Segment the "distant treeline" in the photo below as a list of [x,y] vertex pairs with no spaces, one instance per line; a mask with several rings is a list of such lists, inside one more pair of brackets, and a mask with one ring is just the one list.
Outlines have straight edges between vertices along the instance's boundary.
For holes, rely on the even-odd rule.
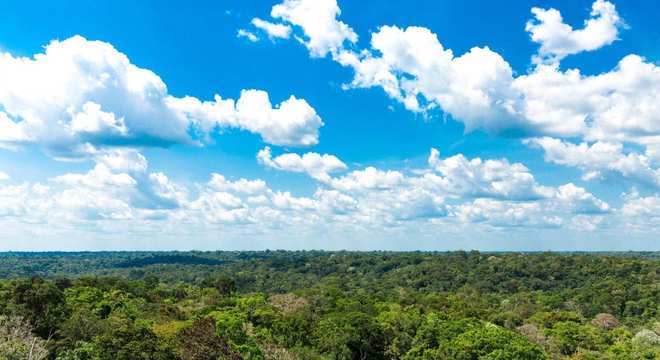
[[177,254],[167,255],[169,254],[157,254],[144,257],[141,257],[123,261],[116,264],[115,267],[120,268],[125,268],[142,267],[151,265],[162,264],[196,265],[220,265],[224,262],[217,259],[195,256],[191,255]]

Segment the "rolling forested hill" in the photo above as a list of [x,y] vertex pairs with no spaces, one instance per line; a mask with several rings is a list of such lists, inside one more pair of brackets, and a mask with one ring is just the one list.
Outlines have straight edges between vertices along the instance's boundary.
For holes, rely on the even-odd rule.
[[658,253],[494,253],[465,252],[429,253],[286,251],[257,252],[139,252],[65,253],[1,253],[0,263],[0,359],[44,358],[71,359],[653,359],[660,358],[660,257]]

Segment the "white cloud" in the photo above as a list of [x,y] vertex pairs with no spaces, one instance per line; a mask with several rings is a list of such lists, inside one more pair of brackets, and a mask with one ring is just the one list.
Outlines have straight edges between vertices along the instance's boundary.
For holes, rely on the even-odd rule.
[[16,57],[7,52],[0,53],[0,109],[0,142],[5,147],[15,147],[27,144],[39,144],[56,157],[76,157],[85,156],[98,149],[118,146],[164,146],[175,143],[195,143],[199,137],[204,141],[215,129],[230,127],[246,130],[258,134],[267,142],[279,145],[308,146],[318,142],[318,130],[323,124],[313,108],[304,100],[292,97],[273,108],[266,92],[246,89],[237,102],[216,96],[214,101],[201,101],[192,97],[179,98],[168,94],[166,85],[154,72],[132,64],[126,56],[107,43],[99,41],[89,41],[78,35],[63,41],[54,41],[45,47],[45,51],[30,58]]
[[253,33],[247,30],[243,29],[239,29],[237,32],[237,38],[244,38],[250,41],[251,42],[255,42],[259,41],[259,38]]
[[[515,76],[511,67],[502,56],[486,47],[474,47],[465,54],[457,55],[441,43],[436,35],[427,28],[412,26],[405,28],[394,26],[381,26],[371,36],[370,48],[358,51],[345,46],[348,42],[335,42],[332,51],[310,51],[312,56],[330,55],[338,63],[354,70],[354,78],[347,87],[380,88],[411,111],[427,113],[434,109],[439,109],[464,124],[467,130],[484,129],[490,132],[521,136],[580,137],[588,141],[629,142],[646,147],[648,154],[657,158],[660,153],[660,72],[659,67],[634,54],[624,57],[613,70],[593,75],[584,75],[577,69],[561,70],[556,62],[538,64],[527,74]],[[540,43],[542,56],[553,56],[558,59],[571,53],[596,49],[614,41],[623,23],[612,4],[602,0],[596,0],[592,7],[592,17],[586,21],[584,29],[574,30],[562,22],[556,10],[533,10],[540,18],[528,24],[528,29]],[[315,22],[313,6],[301,1],[286,1],[273,9],[304,8],[310,11],[296,12],[296,21],[289,21],[292,26],[306,29],[306,24]],[[333,24],[338,24],[336,3],[332,3],[325,12]]]
[[660,170],[653,167],[652,157],[633,152],[625,153],[621,143],[598,141],[591,144],[585,143],[575,144],[553,138],[546,137],[525,140],[527,145],[543,148],[545,160],[557,164],[578,168],[584,172],[583,180],[591,180],[606,177],[623,177],[654,188],[660,188]]
[[535,19],[528,22],[525,28],[530,34],[532,41],[541,44],[538,57],[534,61],[547,61],[556,62],[569,55],[585,51],[592,51],[610,44],[618,39],[618,31],[624,24],[616,10],[614,4],[604,0],[596,0],[592,5],[591,18],[585,20],[583,29],[575,30],[564,22],[561,13],[554,8],[546,9],[535,7],[530,11],[534,14]]
[[128,135],[128,131],[124,122],[124,118],[117,119],[113,113],[108,113],[101,110],[101,106],[93,102],[88,102],[82,105],[82,111],[77,113],[72,113],[70,125],[70,130],[75,134],[79,134],[91,136],[105,136],[107,135],[120,137]]
[[339,191],[334,190],[318,189],[313,196],[319,201],[318,209],[322,215],[323,214],[341,215],[351,213],[357,210],[358,202],[352,197]]
[[97,164],[94,168],[87,173],[81,174],[72,173],[58,176],[52,179],[52,181],[58,183],[70,186],[82,186],[97,189],[106,189],[110,187],[124,188],[137,186],[137,181],[127,173],[115,173],[105,165],[101,164]]
[[642,196],[634,189],[630,194],[624,194],[624,202],[620,210],[624,227],[628,229],[637,232],[649,233],[653,234],[657,237],[658,232],[660,232],[660,195],[656,194],[647,196]]
[[130,149],[115,148],[96,153],[94,157],[97,162],[104,165],[108,168],[118,171],[133,172],[146,172],[148,165],[148,163],[145,157],[137,151]]
[[428,161],[430,166],[438,175],[432,173],[426,174],[423,178],[427,183],[441,188],[449,194],[454,194],[464,197],[488,197],[512,200],[527,200],[540,199],[549,196],[549,189],[536,183],[534,177],[526,167],[519,163],[510,164],[506,159],[496,160],[484,160],[480,158],[468,159],[461,154],[444,159],[440,159],[438,150],[432,149]]
[[305,161],[305,155],[298,155],[291,161],[277,161],[278,157],[266,156],[279,167],[310,173],[316,180],[317,189],[311,194],[295,194],[288,190],[274,190],[262,179],[230,179],[221,174],[212,173],[208,182],[201,184],[184,184],[173,181],[164,173],[149,171],[146,159],[134,151],[115,148],[112,152],[95,154],[96,164],[89,172],[65,174],[53,178],[49,185],[29,184],[0,186],[0,222],[45,223],[54,231],[74,228],[89,231],[130,232],[149,234],[167,229],[184,235],[192,231],[225,233],[230,232],[282,232],[290,235],[314,229],[341,229],[348,231],[384,231],[388,229],[417,229],[422,226],[435,231],[448,227],[467,226],[486,229],[511,227],[573,229],[596,231],[618,213],[626,213],[637,221],[652,213],[652,206],[645,213],[631,203],[623,210],[614,209],[583,188],[570,184],[557,187],[539,185],[525,166],[505,160],[470,159],[459,154],[442,160],[434,150],[429,157],[429,167],[422,169],[391,170],[368,167],[351,171],[343,176],[333,177],[326,166],[327,176],[313,176],[321,155],[311,157],[315,161]]
[[583,188],[576,186],[572,183],[568,183],[557,188],[554,198],[560,204],[568,208],[573,213],[582,214],[605,213],[610,210],[610,206],[603,201],[597,198],[592,194],[588,192]]
[[516,77],[513,87],[525,97],[519,110],[525,119],[537,129],[537,133],[564,137],[580,136],[589,141],[601,140],[610,142],[617,141],[633,142],[644,146],[658,144],[660,137],[660,72],[660,68],[636,55],[629,55],[622,59],[614,70],[597,75],[587,76],[583,75],[576,69],[563,72],[552,66],[539,66],[532,74]]
[[656,195],[644,197],[640,196],[637,192],[634,192],[628,196],[621,210],[622,214],[628,217],[634,217],[646,219],[660,220],[660,196]]
[[4,172],[1,172],[0,170],[0,181],[5,181],[10,179],[10,176]]
[[124,200],[116,198],[109,193],[78,188],[74,188],[65,190],[53,196],[53,200],[58,210],[65,213],[61,217],[72,222],[87,220],[127,220],[133,218],[134,216],[131,206]]
[[395,193],[392,197],[382,199],[381,206],[385,207],[382,211],[385,216],[391,216],[396,220],[412,220],[429,219],[447,216],[448,212],[443,197],[428,191],[412,188]]
[[340,178],[332,178],[327,181],[330,186],[339,190],[351,192],[355,191],[378,190],[385,190],[394,188],[401,184],[405,178],[401,172],[389,170],[386,171],[380,170],[370,166],[365,168],[364,170],[355,170]]
[[461,204],[452,208],[452,211],[459,220],[466,223],[483,223],[491,226],[500,227],[530,227],[543,228],[548,227],[552,228],[559,227],[565,222],[562,218],[544,211],[542,204],[537,202],[521,202],[503,201],[485,198],[481,198],[467,203]]
[[[538,184],[529,170],[522,164],[509,162],[505,159],[496,160],[468,159],[461,154],[441,160],[438,150],[432,149],[428,169],[418,169],[407,173],[391,170],[383,170],[372,167],[352,171],[342,177],[333,177],[326,173],[321,176],[316,175],[315,171],[320,165],[305,167],[302,163],[303,157],[293,154],[275,163],[268,148],[259,153],[260,161],[280,170],[307,172],[323,186],[328,186],[334,193],[349,195],[352,212],[351,221],[370,223],[396,224],[401,221],[441,218],[447,216],[465,221],[485,222],[492,226],[504,226],[508,221],[511,226],[548,226],[557,227],[574,223],[566,220],[574,215],[583,215],[582,224],[586,224],[586,217],[609,213],[609,205],[585,190],[570,183],[556,188]],[[295,198],[288,192],[278,194],[279,208],[319,209],[320,204],[313,202],[316,198]],[[506,215],[488,214],[491,210],[495,212],[502,210]],[[451,204],[447,205],[446,198],[452,198]],[[320,160],[320,155],[316,154],[315,159]]]
[[269,38],[272,39],[280,38],[283,39],[289,39],[292,29],[289,25],[277,24],[263,20],[259,18],[252,18],[251,24],[257,28],[267,33]]
[[355,43],[357,40],[357,35],[349,26],[337,19],[341,12],[337,4],[336,0],[286,0],[280,4],[273,6],[271,16],[284,22],[300,27],[304,33],[304,39],[298,38],[309,50],[311,55],[317,57],[322,57],[329,53],[334,53],[343,48],[345,42]]
[[602,221],[602,215],[610,212],[610,206],[582,188],[570,183],[554,189],[546,188],[552,192],[547,198],[530,201],[520,201],[504,200],[493,198],[478,198],[470,202],[465,202],[451,207],[450,211],[453,216],[466,223],[481,223],[497,227],[514,227],[551,228],[568,227],[580,230],[594,231]]
[[[102,204],[113,204],[124,203],[132,209],[140,210],[147,209],[176,209],[185,204],[187,196],[187,188],[173,182],[163,173],[148,172],[148,164],[145,157],[133,150],[119,149],[112,149],[111,151],[94,154],[96,163],[93,169],[85,173],[69,173],[52,178],[51,183],[58,187],[54,190],[65,188],[67,192],[61,195],[60,201],[64,204],[78,204],[78,199],[69,200],[68,198],[77,194],[84,198],[96,195],[101,199],[113,199],[108,201],[103,200]],[[85,208],[86,214],[95,206],[91,205]],[[130,213],[122,210],[122,214]]]
[[193,122],[195,122],[204,135],[218,126],[236,127],[259,133],[266,142],[277,145],[296,146],[308,146],[317,144],[319,136],[318,130],[324,124],[313,108],[304,100],[292,96],[273,108],[266,92],[257,90],[243,90],[237,103],[230,99],[223,99],[217,95],[214,101],[201,101],[194,97],[174,98],[168,98],[168,106],[175,109]]
[[330,179],[330,173],[346,170],[347,166],[336,156],[327,154],[320,154],[312,152],[306,153],[301,156],[294,153],[288,153],[272,158],[270,147],[266,147],[258,152],[257,157],[258,162],[268,167],[284,171],[306,173],[313,178],[325,181]]
[[371,43],[372,50],[358,54],[348,51],[341,52],[336,58],[339,63],[353,68],[355,72],[351,87],[382,87],[388,95],[404,104],[407,109],[414,111],[425,111],[438,106],[464,123],[468,129],[483,127],[497,131],[503,125],[487,120],[493,118],[500,122],[504,121],[513,122],[513,103],[510,85],[513,79],[511,67],[501,56],[487,48],[473,48],[465,54],[456,58],[450,49],[445,49],[436,36],[430,30],[420,27],[410,27],[403,29],[393,26],[384,26],[372,34]]
[[227,179],[221,174],[213,173],[210,180],[207,185],[211,189],[218,191],[228,191],[238,193],[244,193],[250,195],[261,194],[266,192],[269,190],[267,185],[264,181],[259,179],[255,180],[250,180],[242,178],[235,181],[231,181]]
[[630,55],[622,59],[615,69],[601,74],[586,76],[576,69],[561,71],[555,66],[539,65],[530,74],[514,77],[510,65],[498,54],[487,48],[474,48],[464,55],[456,57],[451,50],[444,48],[435,35],[425,28],[411,27],[404,29],[385,25],[372,35],[372,50],[358,54],[348,51],[341,52],[336,58],[342,65],[351,67],[356,72],[351,87],[379,87],[410,110],[426,112],[436,107],[465,124],[466,130],[481,129],[496,133],[511,133],[525,136],[532,134],[565,137],[580,136],[589,140],[627,141],[649,146],[658,143],[660,138],[659,104],[660,92],[660,69],[637,55]]

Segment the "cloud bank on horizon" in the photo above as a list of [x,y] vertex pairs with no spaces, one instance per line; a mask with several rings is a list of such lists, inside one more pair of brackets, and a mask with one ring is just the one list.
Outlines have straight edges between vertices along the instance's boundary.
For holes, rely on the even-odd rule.
[[[645,247],[657,250],[660,221],[660,67],[638,54],[627,54],[603,73],[587,74],[576,68],[564,69],[562,60],[583,52],[595,52],[622,39],[627,24],[611,1],[595,0],[581,29],[566,24],[559,9],[532,7],[529,21],[521,28],[538,47],[526,73],[515,72],[504,56],[485,46],[474,46],[461,55],[445,46],[431,29],[419,26],[379,25],[364,47],[353,27],[341,19],[342,11],[336,0],[286,0],[272,6],[270,14],[253,14],[252,20],[236,30],[236,36],[252,44],[267,40],[276,52],[280,42],[295,41],[305,48],[311,61],[328,60],[351,72],[352,79],[341,79],[343,90],[376,89],[408,111],[425,119],[439,113],[464,126],[466,133],[479,132],[520,144],[531,154],[541,151],[543,162],[579,173],[579,177],[541,181],[523,162],[508,160],[506,154],[495,157],[455,155],[443,156],[437,148],[428,149],[425,164],[388,166],[354,164],[333,154],[302,149],[323,144],[322,129],[334,120],[319,116],[324,112],[289,88],[290,96],[274,106],[268,91],[245,88],[235,100],[216,95],[210,100],[169,94],[167,85],[154,71],[139,66],[108,42],[76,36],[46,44],[42,52],[24,58],[4,49],[0,54],[0,148],[7,152],[40,151],[55,161],[91,161],[88,171],[64,173],[37,181],[16,182],[11,169],[0,169],[0,219],[9,249],[17,238],[28,249],[30,239],[92,238],[129,240],[116,246],[129,246],[132,238],[154,238],[140,246],[157,248],[159,237],[178,237],[182,240],[167,247],[190,248],[185,237],[201,237],[197,247],[219,248],[218,238],[234,238],[233,248],[282,248],[276,239],[295,238],[303,249],[315,237],[314,247],[336,248],[331,239],[366,236],[403,239],[407,236],[436,237],[435,247],[443,248],[443,236],[461,239],[484,234],[533,240],[539,232],[585,236],[640,236]],[[257,135],[263,145],[252,153],[254,164],[264,171],[304,176],[314,189],[306,194],[294,184],[270,184],[261,178],[235,178],[211,171],[204,182],[174,181],[177,175],[152,170],[144,153],[153,147],[166,149],[222,147],[223,138],[235,135],[230,130]],[[613,182],[624,184],[625,190],[603,199],[588,187]],[[407,248],[404,242],[387,248]],[[377,240],[366,247],[380,248]]]

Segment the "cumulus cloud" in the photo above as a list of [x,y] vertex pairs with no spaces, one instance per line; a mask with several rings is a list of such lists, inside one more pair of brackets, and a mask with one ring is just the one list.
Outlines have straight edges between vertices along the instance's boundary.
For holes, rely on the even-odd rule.
[[9,175],[5,173],[0,171],[0,181],[5,181],[10,179],[10,176]]
[[648,219],[657,221],[660,220],[660,196],[656,195],[644,197],[634,190],[632,193],[627,195],[623,206],[621,210],[622,214],[628,217],[634,217],[648,220]]
[[517,77],[513,85],[514,89],[524,96],[519,111],[529,123],[538,129],[537,133],[553,136],[566,137],[580,136],[589,141],[623,141],[636,143],[645,146],[657,144],[660,137],[660,120],[658,116],[660,93],[660,68],[636,55],[628,55],[621,60],[615,69],[601,74],[586,76],[576,69],[561,71],[552,66],[539,66],[530,74]]
[[[111,151],[94,154],[96,164],[91,170],[85,173],[69,173],[54,177],[49,181],[55,186],[66,189],[54,197],[60,204],[69,206],[79,204],[79,198],[90,198],[96,196],[103,202],[97,204],[122,204],[120,208],[136,209],[135,213],[139,210],[170,209],[176,209],[186,202],[187,190],[182,186],[173,182],[163,173],[148,171],[148,164],[144,156],[132,149],[112,149]],[[96,203],[90,202],[89,206],[84,207],[86,214],[90,214]],[[134,212],[121,210],[122,217],[126,217]]]
[[622,218],[623,226],[628,229],[637,232],[656,234],[660,231],[660,196],[657,194],[646,196],[640,195],[638,191],[634,189],[628,194],[624,194],[623,198],[624,202],[619,212]]
[[658,143],[660,132],[657,107],[660,102],[660,69],[635,54],[624,57],[613,70],[600,74],[584,76],[578,69],[560,70],[557,66],[539,65],[528,74],[515,77],[509,64],[498,54],[487,48],[474,48],[459,57],[439,42],[436,35],[426,28],[382,26],[372,37],[372,50],[359,53],[344,50],[336,58],[340,64],[353,68],[355,75],[350,87],[378,87],[412,111],[423,112],[438,108],[464,124],[467,130],[480,129],[499,134],[542,135],[561,137],[582,137],[589,140],[629,141],[646,146]]
[[122,188],[130,188],[137,185],[137,181],[127,173],[116,173],[103,164],[97,164],[93,169],[88,172],[83,174],[71,173],[58,176],[51,180],[54,182],[71,186],[79,186],[97,189],[107,189],[111,187]]
[[[296,194],[291,191],[274,189],[261,179],[232,178],[214,172],[206,183],[184,184],[173,181],[164,173],[150,171],[145,157],[131,149],[114,149],[93,155],[96,163],[88,172],[64,174],[53,178],[46,184],[0,185],[0,222],[17,221],[28,223],[44,222],[55,228],[75,226],[88,229],[121,227],[145,233],[161,231],[164,227],[178,231],[213,229],[235,230],[299,232],[308,229],[349,227],[363,231],[426,226],[470,225],[489,228],[527,227],[532,228],[577,228],[594,231],[614,212],[609,205],[585,189],[570,183],[556,187],[539,185],[527,167],[504,160],[466,158],[463,154],[441,159],[437,150],[432,150],[427,167],[420,169],[381,169],[371,166],[352,170],[342,175],[336,175],[335,171],[348,171],[347,166],[330,156],[286,154],[275,157],[265,148],[262,157],[277,170],[304,172],[316,181],[316,190],[310,194]],[[631,215],[643,212],[635,209],[632,197],[624,212]]]
[[561,13],[554,8],[546,9],[535,7],[530,10],[536,19],[528,21],[525,28],[530,34],[532,41],[540,44],[539,55],[533,60],[537,62],[545,61],[556,62],[569,55],[585,51],[592,51],[608,45],[617,40],[619,30],[624,24],[613,3],[603,0],[596,0],[593,4],[589,19],[585,20],[583,28],[576,30],[564,22]]
[[371,166],[369,166],[362,170],[355,170],[342,177],[328,179],[327,182],[331,187],[344,191],[353,191],[382,190],[393,189],[402,183],[405,178],[401,172],[392,170],[381,170]]
[[168,97],[167,102],[169,107],[175,110],[186,118],[198,128],[203,134],[207,134],[217,127],[233,127],[246,130],[260,134],[263,140],[271,144],[286,146],[310,146],[318,143],[319,135],[319,128],[324,124],[314,109],[303,99],[297,99],[294,95],[273,108],[267,92],[258,90],[243,90],[237,102],[231,99],[223,99],[217,95],[214,101],[201,101],[196,98],[188,96],[182,98]]
[[542,204],[535,202],[521,202],[503,201],[485,198],[472,200],[474,201],[455,206],[452,210],[457,218],[466,223],[482,223],[491,226],[508,228],[509,227],[522,227],[553,228],[560,227],[563,222],[562,218],[545,212]]
[[660,188],[660,169],[654,168],[652,157],[633,152],[625,153],[622,143],[599,141],[589,144],[585,142],[575,144],[553,138],[545,137],[525,140],[526,144],[543,149],[546,161],[558,164],[577,168],[583,171],[583,180],[591,180],[606,177],[622,177],[653,188]]
[[435,173],[426,174],[423,179],[430,183],[440,187],[449,193],[459,195],[463,197],[488,197],[515,200],[530,200],[548,197],[550,190],[537,184],[531,172],[523,165],[519,163],[509,163],[506,159],[496,160],[489,159],[484,161],[480,158],[468,159],[460,154],[441,160],[437,149],[432,149],[428,161]]
[[255,180],[250,180],[242,178],[235,181],[231,181],[227,179],[221,174],[213,173],[210,180],[207,185],[210,189],[217,191],[240,193],[244,193],[249,195],[262,194],[268,191],[267,185],[264,181],[259,179]]
[[269,147],[266,147],[258,152],[257,157],[258,162],[268,167],[280,170],[292,172],[307,173],[313,178],[327,182],[330,178],[330,173],[346,170],[347,166],[336,156],[328,154],[320,154],[312,152],[306,153],[301,156],[294,153],[286,153],[273,158]]
[[356,74],[349,87],[380,87],[391,97],[402,103],[407,109],[417,112],[425,112],[433,108],[438,107],[464,123],[467,129],[483,128],[498,131],[514,122],[514,98],[511,90],[512,70],[508,63],[498,54],[486,47],[482,48],[476,47],[461,56],[455,56],[452,50],[444,48],[435,34],[425,28],[413,26],[403,29],[393,26],[381,26],[378,31],[372,34],[370,51],[355,53],[347,50],[340,53],[336,58],[339,63],[352,68]]
[[466,223],[480,223],[498,227],[560,228],[565,227],[588,231],[594,231],[602,221],[602,215],[610,212],[610,206],[584,189],[573,184],[569,183],[555,188],[547,188],[550,192],[548,197],[532,201],[518,201],[485,197],[479,198],[452,206],[450,210],[455,217]]
[[330,53],[335,53],[344,47],[344,42],[355,43],[358,38],[356,33],[347,25],[337,19],[341,12],[336,0],[287,0],[272,7],[271,16],[284,22],[298,27],[302,29],[304,37],[295,37],[307,47],[313,57],[322,57]]
[[[391,225],[403,221],[420,221],[424,219],[451,218],[461,221],[483,223],[492,226],[528,226],[559,227],[574,224],[569,218],[581,216],[581,223],[586,224],[590,217],[610,213],[611,207],[583,188],[570,183],[557,187],[545,186],[538,183],[528,168],[519,163],[511,163],[505,159],[469,159],[460,154],[440,159],[439,151],[432,148],[428,161],[428,168],[405,171],[379,169],[371,166],[336,177],[332,176],[331,171],[318,171],[322,166],[321,156],[317,154],[310,156],[307,164],[303,161],[305,157],[293,154],[273,159],[269,149],[263,149],[259,155],[260,161],[270,167],[284,171],[305,172],[318,181],[321,190],[348,197],[342,209],[352,209],[351,221],[360,221],[365,223],[380,222]],[[277,194],[277,202],[279,208],[319,210],[317,194],[312,198],[296,198],[287,192]]]
[[292,97],[276,106],[272,105],[266,92],[246,89],[237,101],[216,96],[213,101],[202,101],[193,97],[176,97],[169,94],[166,85],[154,72],[132,64],[126,56],[107,43],[99,41],[89,41],[78,35],[63,41],[54,41],[47,45],[44,51],[31,58],[17,57],[7,52],[0,53],[0,119],[0,143],[5,147],[16,147],[27,144],[40,144],[53,156],[67,158],[85,156],[96,149],[120,146],[165,146],[176,143],[192,144],[207,140],[212,131],[224,128],[237,128],[258,134],[267,142],[278,145],[306,146],[318,143],[318,129],[324,124],[312,107],[304,100]]
[[[607,141],[630,142],[652,149],[656,155],[660,140],[659,113],[660,70],[657,66],[634,54],[624,57],[612,70],[593,75],[583,75],[579,69],[561,70],[557,64],[540,63],[526,74],[515,76],[511,66],[501,55],[486,47],[474,47],[460,56],[444,46],[430,29],[420,27],[380,26],[371,36],[370,48],[357,51],[350,48],[345,36],[323,51],[309,51],[312,56],[330,55],[333,60],[354,71],[354,79],[345,87],[380,88],[411,111],[427,113],[437,108],[465,125],[466,130],[481,129],[494,133],[521,136],[581,137],[588,141]],[[591,17],[585,21],[585,28],[575,30],[564,24],[557,10],[533,9],[537,19],[529,23],[527,28],[541,45],[541,55],[558,58],[580,51],[594,50],[615,40],[623,23],[614,6],[606,1],[598,0],[593,3]],[[338,10],[334,2],[329,6],[304,6],[305,1],[285,1],[272,9],[305,8],[310,11],[296,12],[296,21],[287,22],[295,28],[307,29],[307,24],[315,22],[316,11],[324,11],[323,18],[339,27]],[[319,26],[318,33],[338,33]]]
[[289,25],[278,24],[263,20],[259,18],[252,18],[251,24],[255,27],[263,31],[267,34],[270,39],[274,39],[278,38],[283,39],[289,39],[292,29]]
[[588,192],[583,188],[570,183],[568,183],[557,188],[553,197],[558,201],[560,205],[564,206],[569,209],[572,213],[584,214],[597,213],[607,213],[610,209],[609,204],[597,198],[592,194]]

